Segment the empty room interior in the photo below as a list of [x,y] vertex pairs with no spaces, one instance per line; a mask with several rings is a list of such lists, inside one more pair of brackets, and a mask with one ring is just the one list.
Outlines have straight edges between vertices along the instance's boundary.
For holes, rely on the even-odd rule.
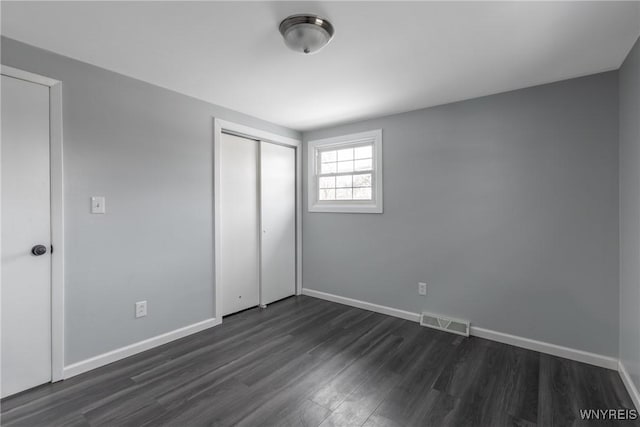
[[1,265],[0,422],[1,426],[390,426],[640,426],[640,1],[67,1],[1,1]]

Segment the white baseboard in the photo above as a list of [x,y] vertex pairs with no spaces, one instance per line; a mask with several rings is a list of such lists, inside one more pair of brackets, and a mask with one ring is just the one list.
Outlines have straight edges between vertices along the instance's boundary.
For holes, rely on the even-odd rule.
[[[522,337],[473,326],[469,329],[471,335],[531,350],[610,369],[618,370],[618,359],[611,357],[588,352]],[[420,314],[349,298],[306,288],[303,288],[302,294],[363,309],[380,313],[412,321],[419,322]]]
[[420,322],[420,314],[371,303],[354,299],[314,290],[306,288],[302,288],[302,294],[305,295],[346,305],[352,306],[358,308],[408,320],[416,322]]
[[221,320],[215,318],[211,318],[197,323],[162,334],[103,354],[66,366],[63,371],[63,380],[117,361],[136,354],[170,342],[201,331],[221,324]]
[[618,359],[611,357],[562,346],[550,343],[504,333],[478,327],[471,326],[471,335],[527,349],[568,359],[614,370],[618,370]]
[[640,393],[638,389],[635,384],[634,384],[623,363],[620,361],[618,366],[618,370],[622,380],[637,410],[640,411]]

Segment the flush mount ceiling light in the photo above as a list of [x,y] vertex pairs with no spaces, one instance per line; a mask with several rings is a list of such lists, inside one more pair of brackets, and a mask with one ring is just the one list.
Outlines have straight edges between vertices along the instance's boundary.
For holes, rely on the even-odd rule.
[[302,14],[298,14],[287,17],[280,23],[279,30],[283,37],[286,45],[291,49],[299,53],[306,54],[311,54],[315,53],[324,47],[332,38],[334,34],[334,27],[330,22],[316,15]]

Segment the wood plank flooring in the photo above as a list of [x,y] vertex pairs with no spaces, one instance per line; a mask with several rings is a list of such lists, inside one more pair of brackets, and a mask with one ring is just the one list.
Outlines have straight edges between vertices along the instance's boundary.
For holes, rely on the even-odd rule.
[[473,337],[466,338],[421,327],[416,323],[300,295],[269,306],[266,310],[252,309],[227,318],[222,325],[56,384],[48,384],[3,400],[0,405],[2,426],[228,426],[499,426],[640,425],[639,421],[581,421],[578,409],[634,408],[617,372]]

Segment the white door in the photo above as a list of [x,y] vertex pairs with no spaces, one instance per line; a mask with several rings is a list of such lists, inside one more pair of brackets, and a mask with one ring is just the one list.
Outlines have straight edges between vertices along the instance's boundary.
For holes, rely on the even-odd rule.
[[295,149],[261,141],[261,225],[262,229],[261,248],[261,304],[267,304],[295,294],[296,250],[296,162]]
[[[1,80],[1,118],[2,122],[1,139],[1,296],[1,395],[4,397],[50,381],[51,377],[51,295],[49,125],[49,87],[2,75]],[[38,245],[47,253],[36,255],[31,252]]]
[[220,228],[220,267],[223,315],[233,313],[259,304],[259,213],[258,170],[259,146],[257,141],[226,134],[222,134],[220,145]]

